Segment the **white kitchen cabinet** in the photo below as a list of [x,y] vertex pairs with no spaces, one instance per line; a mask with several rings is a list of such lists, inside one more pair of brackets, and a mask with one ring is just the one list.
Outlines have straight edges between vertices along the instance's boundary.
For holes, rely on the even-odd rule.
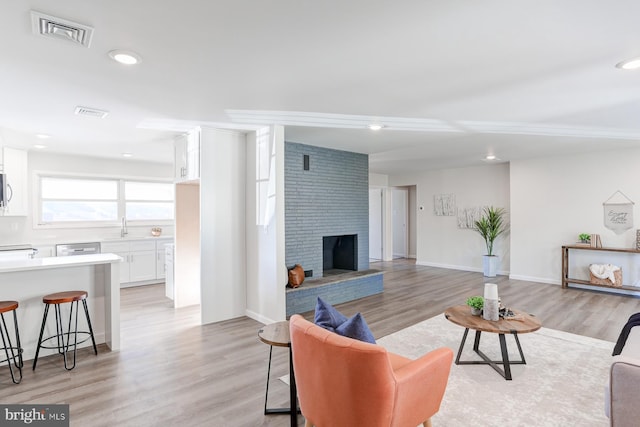
[[106,253],[115,253],[123,259],[120,268],[120,282],[123,287],[137,282],[156,281],[156,250],[155,241],[125,241],[121,242],[103,242],[101,245],[101,252]]
[[155,238],[156,258],[156,279],[160,279],[164,280],[166,277],[166,271],[165,262],[166,258],[165,249],[165,245],[169,243],[173,243],[173,238]]
[[196,128],[184,135],[179,136],[174,142],[174,164],[175,178],[177,182],[197,180],[200,176],[200,145],[201,133],[200,128]]
[[164,245],[157,241],[156,252],[156,278],[161,279],[166,279],[166,273],[165,262],[166,258]]
[[189,180],[200,179],[200,154],[201,132],[199,128],[197,128],[188,133],[187,138],[187,179]]
[[165,276],[164,269],[164,244],[172,242],[172,239],[145,239],[143,240],[109,241],[101,243],[101,253],[115,253],[123,259],[120,268],[120,279],[121,287],[136,286],[146,284],[159,283],[163,281]]
[[176,181],[180,182],[186,179],[187,163],[187,135],[179,135],[174,141],[174,177]]
[[173,301],[175,298],[174,266],[174,249],[175,245],[173,244],[164,244],[165,272],[165,296]]
[[121,286],[130,282],[130,246],[129,242],[122,241],[124,242],[105,242],[101,243],[101,253],[113,253],[121,257],[123,260],[120,265],[120,280]]
[[138,251],[129,253],[130,274],[129,279],[130,282],[137,282],[157,279],[156,274],[156,256],[155,251]]
[[14,149],[6,147],[2,149],[3,154],[2,167],[3,171],[6,175],[7,183],[7,191],[9,199],[5,209],[0,209],[0,215],[9,216],[27,216],[28,212],[28,182],[27,159],[27,151]]

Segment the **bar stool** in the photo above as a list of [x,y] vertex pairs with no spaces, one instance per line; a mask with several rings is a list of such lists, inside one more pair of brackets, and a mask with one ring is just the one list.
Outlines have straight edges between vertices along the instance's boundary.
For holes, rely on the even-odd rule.
[[[94,352],[97,356],[97,349],[87,306],[86,299],[88,295],[86,291],[66,291],[43,296],[43,302],[45,305],[43,319],[35,357],[33,364],[33,370],[35,370],[38,358],[40,348],[55,349],[63,356],[65,370],[71,370],[75,367],[76,361],[76,350],[78,345],[91,338],[93,345]],[[43,335],[50,305],[54,305],[56,320],[56,334],[43,339]],[[89,331],[78,331],[78,301],[82,301]],[[64,330],[62,321],[61,304],[71,303],[69,315],[67,331]],[[73,364],[69,368],[67,354],[71,345],[73,348]],[[55,340],[57,345],[53,346],[42,345],[50,340]],[[74,307],[75,305],[75,328],[71,330]],[[89,335],[83,340],[78,342],[78,334],[85,335]],[[72,334],[74,337],[74,342],[70,343]]]
[[[14,384],[19,384],[22,379],[23,358],[22,354],[23,350],[21,346],[16,311],[19,305],[17,301],[0,301],[0,314],[1,318],[0,331],[2,338],[6,359],[0,362],[7,362],[11,374],[12,380]],[[4,314],[10,311],[13,311],[16,346],[13,346],[5,320]],[[12,360],[19,376],[17,380],[12,366],[11,362]]]

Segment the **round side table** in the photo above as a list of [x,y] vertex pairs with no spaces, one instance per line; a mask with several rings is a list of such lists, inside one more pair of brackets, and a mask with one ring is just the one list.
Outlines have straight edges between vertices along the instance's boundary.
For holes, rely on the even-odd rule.
[[[297,407],[297,392],[295,380],[291,350],[291,344],[289,332],[289,321],[282,321],[266,325],[259,329],[258,334],[259,339],[264,343],[270,345],[267,379],[265,397],[264,414],[290,414],[291,422],[292,427],[297,426],[297,415],[299,411]],[[290,408],[267,408],[267,402],[273,346],[280,347],[289,347],[290,397]]]

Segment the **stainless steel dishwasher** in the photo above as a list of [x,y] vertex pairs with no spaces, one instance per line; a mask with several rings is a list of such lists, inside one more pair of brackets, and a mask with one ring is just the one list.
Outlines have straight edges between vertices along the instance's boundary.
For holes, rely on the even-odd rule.
[[62,244],[56,244],[56,256],[71,256],[78,255],[97,254],[101,253],[101,248],[99,242],[88,242],[84,243]]

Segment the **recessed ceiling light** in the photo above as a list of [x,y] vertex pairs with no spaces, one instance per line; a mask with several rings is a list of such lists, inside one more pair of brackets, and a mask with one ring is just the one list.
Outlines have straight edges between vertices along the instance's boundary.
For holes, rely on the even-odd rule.
[[367,127],[371,130],[377,131],[382,129],[383,127],[384,129],[384,125],[380,124],[371,124]]
[[118,62],[122,64],[129,65],[133,65],[137,64],[141,62],[141,57],[136,53],[131,51],[121,50],[113,50],[108,53],[111,58]]
[[39,149],[43,149],[47,147],[46,145],[40,144],[36,144],[35,143],[34,148]]
[[38,138],[42,139],[46,139],[51,137],[50,135],[46,134],[36,134],[35,136]]
[[635,58],[628,60],[620,62],[621,63],[616,64],[616,67],[621,69],[628,70],[640,69],[640,58]]
[[488,155],[484,158],[487,160],[496,160],[496,156],[494,155]]
[[133,156],[133,154],[131,153],[122,153],[122,156],[126,158],[134,157]]

